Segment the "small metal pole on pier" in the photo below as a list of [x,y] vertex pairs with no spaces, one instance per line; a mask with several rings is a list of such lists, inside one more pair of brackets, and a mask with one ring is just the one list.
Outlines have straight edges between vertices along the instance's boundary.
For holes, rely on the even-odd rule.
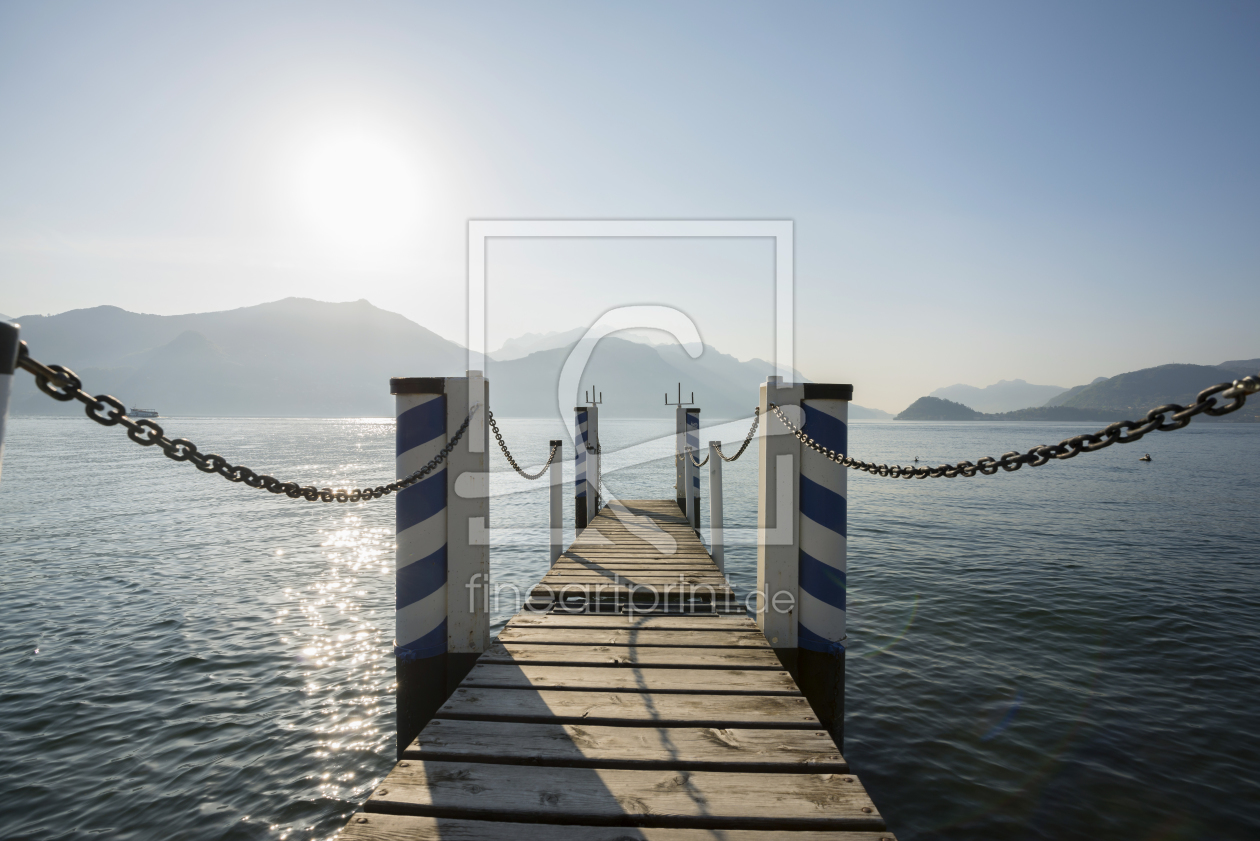
[[[471,422],[468,431],[440,467],[396,494],[396,606],[397,730],[399,755],[409,745],[466,674],[489,641],[488,590],[488,425],[480,424],[483,439],[477,447],[470,446],[476,433]],[[465,378],[393,378],[390,383],[396,402],[396,474],[401,480],[422,468],[441,451],[472,411],[485,412],[486,384],[478,371]]]
[[845,469],[800,443],[769,408],[771,402],[821,447],[847,453],[847,408],[853,392],[850,385],[800,384],[785,386],[779,377],[770,377],[761,390],[762,423],[758,494],[758,623],[838,746],[843,747],[844,650],[846,601],[846,512],[847,478]]
[[710,530],[710,553],[719,571],[724,574],[724,553],[722,497],[722,459],[718,453],[721,441],[709,441],[709,448]]
[[3,457],[5,428],[7,421],[13,378],[16,368],[20,344],[18,324],[0,322],[0,467],[2,467]]
[[557,449],[549,469],[550,491],[549,520],[550,530],[550,547],[549,562],[553,567],[563,552],[563,495],[564,489],[562,440],[552,440],[549,447]]

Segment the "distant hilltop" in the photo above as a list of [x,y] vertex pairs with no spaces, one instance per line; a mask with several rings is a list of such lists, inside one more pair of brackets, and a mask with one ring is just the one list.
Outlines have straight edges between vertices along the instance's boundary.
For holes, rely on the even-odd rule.
[[[943,392],[971,389],[976,392],[987,391],[969,386],[953,386],[920,398],[896,416],[895,420],[944,421],[1111,421],[1139,418],[1158,405],[1173,403],[1183,405],[1190,404],[1201,390],[1216,383],[1260,372],[1260,359],[1227,361],[1215,366],[1184,364],[1169,364],[1122,374],[1109,378],[1099,377],[1091,383],[1063,390],[1041,405],[1000,412],[984,412],[963,403],[937,396]],[[1219,420],[1236,422],[1260,422],[1260,408],[1248,406]],[[1029,386],[1021,380],[1004,381],[996,386],[1020,384]],[[1028,386],[1033,389],[1054,387]]]

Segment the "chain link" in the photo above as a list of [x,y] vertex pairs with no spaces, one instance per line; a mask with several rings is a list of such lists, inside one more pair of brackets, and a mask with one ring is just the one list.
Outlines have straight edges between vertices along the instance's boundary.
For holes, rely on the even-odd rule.
[[[968,461],[931,467],[906,467],[864,462],[823,447],[794,425],[773,402],[768,407],[800,442],[837,464],[883,477],[916,479],[997,474],[999,469],[1012,473],[1026,464],[1036,467],[1047,463],[1052,459],[1066,460],[1084,452],[1095,452],[1116,443],[1127,444],[1138,440],[1151,431],[1169,431],[1185,428],[1196,415],[1224,416],[1243,407],[1248,396],[1260,392],[1260,374],[1215,385],[1201,391],[1193,404],[1184,407],[1177,404],[1167,404],[1151,409],[1141,422],[1126,420],[1113,423],[1098,432],[1074,436],[1054,445],[1039,445],[1022,454],[1017,451],[1006,452],[1001,458],[983,457],[975,463]],[[1217,395],[1233,402],[1218,406]]]
[[689,446],[686,447],[686,452],[692,464],[698,468],[705,466],[709,462],[710,455],[707,455],[703,461],[697,461],[695,454],[696,451]]
[[552,463],[557,453],[561,449],[558,445],[551,448],[548,459],[541,469],[536,474],[529,474],[522,469],[511,454],[497,425],[492,411],[487,410],[488,421],[498,443],[506,459],[516,472],[527,480],[535,480],[544,475]]
[[34,375],[37,387],[53,399],[64,402],[76,400],[84,404],[87,416],[103,426],[123,425],[132,441],[143,446],[158,445],[171,460],[191,462],[201,472],[219,474],[227,480],[295,499],[344,503],[376,499],[415,484],[442,464],[458,444],[470,424],[471,414],[447,443],[426,465],[403,479],[373,488],[351,489],[317,488],[279,480],[269,475],[259,474],[247,467],[231,464],[222,456],[212,453],[202,454],[194,443],[184,438],[168,439],[161,426],[149,419],[135,420],[126,415],[125,405],[110,395],[91,396],[82,390],[79,378],[68,368],[58,365],[45,365],[31,358],[26,343],[21,342],[18,366]]
[[719,443],[716,447],[717,454],[726,462],[732,462],[738,459],[742,455],[749,445],[755,434],[759,424],[759,414],[760,410],[757,406],[754,410],[754,417],[753,422],[740,449],[734,455],[729,457],[724,454]]

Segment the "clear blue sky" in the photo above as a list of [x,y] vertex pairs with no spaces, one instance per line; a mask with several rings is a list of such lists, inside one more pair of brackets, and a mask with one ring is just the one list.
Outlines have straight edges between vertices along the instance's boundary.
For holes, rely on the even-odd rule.
[[[159,314],[224,309],[297,295],[333,300],[368,299],[462,342],[465,221],[471,218],[791,218],[796,224],[798,367],[813,380],[855,382],[858,403],[896,410],[938,386],[1016,378],[1067,386],[1149,365],[1260,356],[1260,4],[1252,3],[353,3],[2,3],[0,18],[0,311],[13,316],[108,304]],[[695,316],[707,341],[741,357],[770,355],[771,254],[766,242],[586,243],[492,244],[490,339],[577,326],[617,303],[674,303]]]

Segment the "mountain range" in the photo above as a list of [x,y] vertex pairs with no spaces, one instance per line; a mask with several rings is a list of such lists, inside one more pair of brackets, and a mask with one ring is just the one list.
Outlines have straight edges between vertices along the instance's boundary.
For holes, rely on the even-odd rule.
[[[163,415],[313,417],[393,416],[393,404],[387,385],[391,376],[460,376],[466,367],[466,350],[400,315],[376,307],[364,300],[341,304],[292,298],[228,311],[169,316],[136,313],[108,306],[16,319],[35,359],[72,368],[92,394],[109,393],[131,406],[155,409]],[[670,416],[663,397],[681,382],[685,397],[692,391],[707,420],[746,417],[756,404],[759,385],[774,368],[762,359],[743,361],[708,346],[693,360],[679,345],[656,345],[610,336],[598,343],[581,380],[581,388],[598,387],[606,415],[622,417]],[[486,373],[491,385],[491,408],[504,417],[557,417],[557,377],[579,330],[558,334],[521,337],[514,348],[528,350],[560,338],[562,344],[515,357],[511,341],[487,360]],[[16,379],[11,407],[13,414],[62,414],[82,411],[78,404],[60,404],[39,393],[30,377]],[[891,417],[888,413],[852,406],[851,417]],[[565,418],[575,403],[559,408]]]
[[[1090,383],[1063,390],[1042,404],[1021,408],[983,411],[982,405],[976,405],[949,398],[945,393],[966,396],[965,388],[981,395],[986,391],[969,386],[956,386],[939,390],[917,400],[897,416],[897,420],[1020,420],[1110,421],[1141,418],[1152,408],[1166,404],[1188,405],[1202,389],[1217,383],[1260,372],[1260,359],[1226,361],[1218,365],[1168,364],[1121,374],[1110,378],[1100,377]],[[1260,407],[1253,403],[1221,419],[1234,422],[1260,422]],[[996,389],[1000,386],[1024,383],[1018,380],[1012,382],[1004,381],[988,388]],[[1033,390],[1053,387],[1029,386]]]

